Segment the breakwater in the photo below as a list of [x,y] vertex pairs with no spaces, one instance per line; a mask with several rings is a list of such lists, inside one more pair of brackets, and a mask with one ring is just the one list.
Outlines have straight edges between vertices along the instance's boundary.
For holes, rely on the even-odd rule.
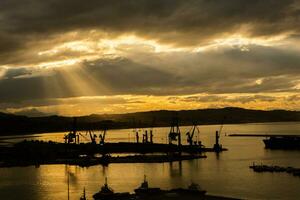
[[287,173],[297,177],[300,177],[300,168],[290,167],[285,167],[273,165],[262,165],[264,164],[256,165],[254,162],[253,165],[249,166],[249,168],[253,169],[254,172],[264,172],[281,173]]

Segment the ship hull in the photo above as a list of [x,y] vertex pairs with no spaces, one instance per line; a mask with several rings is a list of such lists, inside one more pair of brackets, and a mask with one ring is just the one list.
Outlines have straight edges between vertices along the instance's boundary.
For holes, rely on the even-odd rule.
[[271,138],[263,140],[266,149],[295,149],[300,150],[300,137],[271,137]]

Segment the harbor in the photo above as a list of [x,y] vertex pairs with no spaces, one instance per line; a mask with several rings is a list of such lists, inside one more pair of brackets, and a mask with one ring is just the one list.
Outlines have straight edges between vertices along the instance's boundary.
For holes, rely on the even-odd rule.
[[[87,199],[91,200],[93,195],[98,192],[104,183],[105,177],[108,177],[108,184],[117,192],[133,192],[141,183],[145,174],[152,187],[159,187],[166,190],[170,190],[174,188],[185,188],[193,182],[197,183],[211,196],[220,196],[239,199],[298,199],[299,178],[287,173],[255,173],[249,167],[252,163],[286,167],[290,166],[300,168],[299,156],[299,151],[270,150],[265,148],[262,138],[252,137],[239,138],[224,136],[236,132],[256,134],[264,132],[268,130],[267,134],[288,133],[297,134],[300,123],[261,123],[259,124],[246,124],[224,125],[222,132],[220,143],[229,150],[218,154],[211,152],[205,152],[206,158],[160,163],[112,163],[108,165],[94,165],[87,167],[82,167],[74,165],[54,164],[35,166],[0,168],[1,186],[0,194],[5,195],[10,199],[23,199],[27,200],[38,199],[44,200],[51,199],[67,199],[67,174],[70,174],[70,199],[79,200],[85,187]],[[135,142],[135,133],[132,129],[110,130],[106,136],[107,142]],[[220,125],[200,126],[199,140],[208,147],[212,147],[215,143],[215,130],[220,130]],[[63,136],[68,133],[48,133],[33,135],[37,137],[26,139],[31,140],[53,141],[64,143]],[[167,144],[167,138],[170,128],[154,128],[153,142]],[[181,131],[185,133],[191,130],[192,126],[181,126]],[[4,142],[22,142],[20,139],[4,140]],[[22,186],[15,187],[11,181],[13,180]],[[183,137],[182,144],[187,146],[187,142]],[[91,141],[86,139],[81,141],[85,143]],[[281,186],[288,183],[288,188]],[[17,192],[11,193],[12,188]]]
[[[134,193],[124,192],[120,193],[115,191],[108,185],[107,178],[105,178],[105,182],[100,191],[94,194],[93,197],[94,200],[144,200],[151,199],[158,200],[162,199],[171,200],[179,200],[183,198],[190,200],[194,200],[198,199],[207,200],[211,199],[220,200],[236,200],[232,198],[217,196],[208,195],[206,190],[203,190],[199,185],[195,183],[191,183],[188,187],[184,188],[174,188],[169,190],[165,190],[158,187],[151,187],[148,182],[145,174],[144,179],[140,186],[134,189]],[[87,200],[86,194],[84,188],[83,194],[79,200]]]
[[[106,137],[108,130],[104,129],[97,132],[94,130],[87,130],[85,135],[77,130],[77,118],[74,117],[72,129],[63,137],[64,142],[45,141],[37,140],[25,140],[15,143],[10,146],[2,146],[0,156],[0,167],[11,167],[35,165],[36,166],[48,164],[68,164],[86,167],[94,165],[107,165],[111,163],[133,163],[170,162],[206,158],[205,152],[212,152],[219,153],[228,149],[222,147],[220,140],[223,124],[215,133],[215,142],[213,146],[209,148],[203,145],[199,138],[199,128],[195,124],[187,133],[181,133],[178,120],[172,122],[168,135],[168,144],[156,143],[152,140],[155,137],[153,128],[143,130],[142,133],[135,132],[135,142],[107,142]],[[186,136],[186,144],[182,144],[182,137]],[[123,156],[114,156],[114,154],[126,154]],[[82,142],[82,139],[91,140],[87,142]],[[125,155],[131,153],[135,155]],[[140,141],[140,136],[143,139]]]
[[82,1],[78,0],[7,0],[3,0],[0,9],[0,199],[7,200],[234,200],[238,199],[261,200],[300,200],[300,90],[300,0],[279,1],[275,0],[260,1],[180,0],[115,0],[111,1],[103,0]]

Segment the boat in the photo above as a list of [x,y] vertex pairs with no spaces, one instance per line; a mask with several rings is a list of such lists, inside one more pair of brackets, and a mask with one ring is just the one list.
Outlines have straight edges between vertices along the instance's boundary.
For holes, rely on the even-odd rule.
[[206,190],[202,190],[200,186],[199,185],[195,183],[190,183],[192,184],[187,187],[189,188],[183,188],[171,189],[170,192],[175,193],[177,193],[177,195],[190,196],[190,195],[195,196],[202,196],[206,194]]
[[[139,187],[134,190],[134,194],[130,194],[129,192],[119,193],[115,193],[113,189],[108,186],[107,182],[107,178],[105,179],[105,183],[101,188],[101,190],[97,193],[93,195],[94,200],[149,200],[149,199],[153,200],[170,199],[177,200],[182,199],[186,197],[188,197],[188,199],[201,199],[205,198],[206,190],[202,190],[199,185],[195,183],[191,183],[187,188],[179,188],[167,190],[163,190],[158,187],[149,187],[148,180],[147,182],[146,176],[144,176],[144,180]],[[85,189],[83,195],[83,196],[81,200],[86,200],[85,197]]]
[[144,176],[144,180],[142,184],[138,188],[134,190],[135,194],[140,197],[144,197],[148,196],[150,197],[154,195],[161,195],[165,193],[165,191],[164,191],[159,188],[150,188],[146,179],[146,176]]
[[144,180],[144,182],[138,188],[134,190],[137,199],[150,199],[154,200],[159,199],[172,199],[176,200],[177,199],[181,199],[185,197],[188,197],[192,199],[199,199],[197,198],[202,197],[206,194],[206,190],[202,190],[198,184],[193,183],[186,188],[179,188],[167,190],[163,190],[159,188],[153,188],[149,187],[148,183],[145,175]]
[[113,189],[108,186],[107,182],[107,178],[105,178],[105,184],[102,186],[100,191],[93,195],[94,200],[129,200],[133,199],[129,192],[119,193],[115,193]]
[[282,136],[272,136],[268,138],[263,140],[266,149],[300,149],[300,136],[284,136],[280,135]]

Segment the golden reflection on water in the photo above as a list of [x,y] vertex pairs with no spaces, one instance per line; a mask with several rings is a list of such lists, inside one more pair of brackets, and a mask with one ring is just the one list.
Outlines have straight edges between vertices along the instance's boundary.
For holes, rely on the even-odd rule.
[[[108,184],[116,191],[124,192],[128,191],[132,192],[134,188],[138,187],[142,181],[145,173],[149,182],[150,186],[164,188],[185,187],[192,181],[199,183],[202,188],[206,189],[209,193],[251,199],[275,199],[298,199],[300,193],[299,189],[300,185],[299,179],[287,174],[273,174],[269,173],[259,174],[253,172],[247,167],[253,162],[289,166],[300,167],[300,151],[294,151],[290,152],[282,151],[273,151],[265,150],[261,138],[238,138],[221,136],[221,143],[230,150],[217,155],[213,153],[207,153],[207,158],[203,159],[188,161],[168,163],[136,164],[111,164],[107,167],[99,166],[95,166],[87,168],[83,168],[76,166],[54,165],[43,165],[38,168],[30,167],[4,168],[0,169],[0,197],[5,197],[11,200],[20,199],[27,200],[38,200],[67,199],[68,174],[69,175],[70,191],[71,200],[78,200],[85,186],[88,199],[92,199],[92,195],[98,191],[104,182],[104,178],[108,176]],[[267,124],[227,125],[224,128],[224,132],[231,133],[235,133],[239,132],[244,133],[299,133],[300,127],[300,123],[289,123],[285,124]],[[220,126],[200,126],[200,137],[205,145],[210,146],[214,143],[214,132]],[[115,130],[109,132],[108,135],[111,139],[119,138],[130,130]],[[159,139],[167,134],[168,128],[161,128],[156,130],[154,139]],[[45,134],[41,138],[46,139],[47,135],[52,139],[56,137],[59,139],[64,134]],[[182,132],[184,133],[189,127],[183,127]],[[128,135],[125,134],[124,141],[128,139]]]

